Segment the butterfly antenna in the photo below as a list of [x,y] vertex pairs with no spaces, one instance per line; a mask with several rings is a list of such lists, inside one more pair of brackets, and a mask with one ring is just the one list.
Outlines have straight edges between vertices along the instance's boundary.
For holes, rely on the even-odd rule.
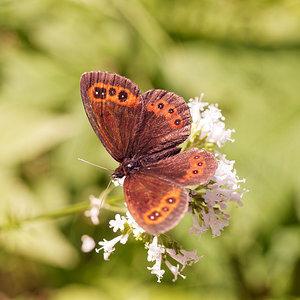
[[100,166],[92,163],[80,158],[78,158],[78,160],[94,166],[99,168],[104,169],[108,171],[115,172],[113,170]]
[[103,203],[108,190],[112,182],[113,178],[111,178],[103,194],[102,195],[100,202],[101,200],[101,203]]

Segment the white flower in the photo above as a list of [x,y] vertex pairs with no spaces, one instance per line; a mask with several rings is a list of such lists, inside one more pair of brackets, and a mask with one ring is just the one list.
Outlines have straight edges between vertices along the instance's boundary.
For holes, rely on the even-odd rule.
[[161,259],[159,260],[157,260],[153,266],[154,267],[147,267],[148,270],[151,270],[151,274],[152,274],[156,275],[158,279],[158,280],[156,281],[160,283],[164,273],[165,273],[165,270],[161,269]]
[[95,247],[96,244],[95,243],[94,239],[87,235],[83,235],[81,238],[82,242],[82,244],[81,248],[82,252],[86,253],[92,251]]
[[226,202],[235,202],[242,206],[241,200],[244,194],[248,190],[244,189],[241,189],[240,184],[245,182],[245,179],[240,179],[237,175],[236,170],[233,168],[235,161],[230,161],[226,159],[225,155],[218,152],[216,154],[219,159],[218,163],[218,167],[214,176],[213,179],[216,183],[209,185],[203,198],[204,198],[206,203],[209,203],[213,206],[218,205],[222,210],[226,209]]
[[202,101],[203,94],[200,98],[191,99],[188,104],[190,108],[193,122],[192,125],[192,137],[194,132],[201,132],[200,139],[206,138],[206,142],[217,143],[218,147],[222,147],[228,140],[233,141],[235,140],[231,139],[231,134],[236,131],[233,129],[225,129],[224,119],[225,119],[217,105],[208,105],[208,103]]
[[218,184],[211,184],[213,185],[209,185],[204,196],[203,197],[206,203],[210,203],[212,205],[217,205],[223,210],[225,210],[227,206],[225,202],[236,202],[241,206],[243,205],[241,201],[242,198],[245,192],[247,192],[246,190],[238,191],[232,190],[225,188],[219,187]]
[[123,176],[122,178],[116,178],[112,179],[112,183],[116,186],[123,186],[125,178],[127,177]]
[[201,111],[203,111],[205,106],[209,105],[208,104],[207,102],[202,102],[202,100],[204,96],[203,92],[200,96],[200,98],[196,97],[195,99],[190,99],[188,105],[190,108],[191,113],[191,117],[193,121],[194,122],[198,122],[200,121],[202,117],[201,116]]
[[124,244],[127,242],[128,238],[129,235],[127,234],[125,235],[121,235],[109,241],[103,239],[103,241],[98,243],[98,244],[103,247],[99,248],[96,248],[95,250],[98,254],[103,248],[104,252],[104,260],[108,261],[109,259],[110,254],[114,251],[115,251],[115,247],[114,249],[115,244],[119,242],[123,244]]
[[114,229],[113,230],[115,233],[118,230],[124,230],[124,225],[127,221],[125,217],[122,216],[122,217],[118,214],[115,215],[115,220],[110,220],[109,223],[109,227]]
[[147,269],[151,270],[151,274],[153,274],[157,276],[158,280],[157,282],[161,282],[161,279],[165,271],[161,269],[162,258],[162,254],[165,253],[165,247],[159,244],[158,243],[157,235],[156,237],[155,235],[151,244],[147,243],[145,244],[146,248],[148,248],[148,255],[147,259],[149,262],[154,261],[155,261],[155,265],[154,263],[153,267],[147,267]]
[[204,210],[201,211],[201,215],[203,220],[204,226],[206,229],[211,228],[213,236],[218,236],[221,234],[221,230],[223,230],[223,228],[229,225],[229,222],[226,220],[219,218],[218,215],[214,209],[211,205],[208,205],[208,212],[207,212]]
[[126,235],[122,235],[122,237],[120,241],[121,244],[126,244],[128,240],[129,234],[124,234]]
[[94,225],[98,225],[99,223],[99,216],[100,210],[103,204],[103,199],[99,200],[101,199],[95,197],[92,195],[90,195],[89,200],[90,198],[90,202],[91,208],[84,213],[86,217],[90,217],[92,222]]
[[153,240],[151,244],[147,243],[146,244],[146,248],[148,248],[148,255],[147,259],[149,262],[154,261],[160,258],[163,253],[165,252],[165,248],[162,245],[158,244],[158,241],[157,236],[154,236]]
[[216,153],[216,157],[219,158],[218,165],[218,167],[215,173],[214,177],[214,181],[220,186],[224,186],[226,185],[228,189],[235,190],[237,190],[241,186],[238,184],[242,182],[245,183],[245,179],[240,180],[238,176],[237,175],[236,171],[233,167],[235,162],[234,160],[230,161],[226,159],[226,155],[219,153],[221,152],[215,151]]
[[177,254],[175,250],[167,248],[166,251],[171,257],[182,265],[182,267],[180,273],[186,266],[187,265],[191,266],[192,264],[197,262],[199,261],[199,257],[197,255],[197,251],[196,249],[192,251],[187,251],[183,249],[182,248],[178,254]]
[[138,238],[141,234],[145,232],[145,230],[140,227],[133,218],[129,212],[128,210],[126,213],[127,221],[128,225],[133,229],[133,233],[134,237]]
[[174,279],[171,281],[175,282],[178,278],[178,275],[182,277],[184,279],[186,279],[186,276],[182,275],[179,270],[179,265],[178,263],[176,267],[173,265],[167,260],[166,259],[165,263],[169,269],[173,274],[174,275]]
[[200,226],[198,218],[195,214],[192,214],[193,224],[193,225],[188,231],[192,234],[196,235],[200,235],[209,228],[205,228],[204,226]]

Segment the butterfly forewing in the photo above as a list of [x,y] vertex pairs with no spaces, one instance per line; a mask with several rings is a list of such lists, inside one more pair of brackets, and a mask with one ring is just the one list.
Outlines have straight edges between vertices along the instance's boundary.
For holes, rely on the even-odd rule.
[[85,110],[89,120],[95,132],[107,150],[113,158],[120,162],[125,158],[130,156],[132,153],[133,140],[140,120],[143,108],[143,100],[142,95],[137,85],[128,79],[119,75],[103,72],[89,72],[83,74],[80,82],[81,94]]
[[140,155],[149,155],[163,151],[169,150],[174,152],[174,148],[187,139],[190,133],[191,121],[190,111],[183,98],[171,92],[167,92],[163,90],[151,90],[143,94],[144,102],[144,110],[142,120],[135,138],[134,153],[138,153]]
[[214,155],[210,152],[202,149],[197,148],[193,148],[178,154],[161,160],[147,167],[146,170],[148,174],[153,176],[158,173],[160,177],[168,178],[167,179],[184,186],[191,185],[202,185],[207,184],[216,171],[218,165]]
[[157,174],[153,175],[141,171],[134,174],[127,176],[124,183],[124,189],[125,199],[129,212],[141,228],[142,227],[147,233],[157,235],[165,232],[173,228],[180,221],[187,209],[189,196],[187,190],[181,186],[165,179],[158,178]]

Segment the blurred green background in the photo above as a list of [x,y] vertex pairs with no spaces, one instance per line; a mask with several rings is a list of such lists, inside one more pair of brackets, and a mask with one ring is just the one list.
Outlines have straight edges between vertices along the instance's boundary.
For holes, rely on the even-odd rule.
[[[300,2],[296,0],[226,0],[166,0],[43,0],[0,0],[0,270],[0,299],[257,299],[300,299],[300,178],[299,174],[300,90]],[[175,284],[171,282],[172,276],[167,272],[161,284],[156,283],[156,278],[147,270],[146,251],[142,244],[131,240],[126,246],[118,245],[109,262],[104,262],[102,254],[80,252],[81,235],[89,234],[98,241],[115,237],[107,225],[113,214],[106,211],[101,212],[101,225],[94,227],[82,213],[62,218],[23,223],[15,230],[6,225],[10,222],[65,208],[70,205],[87,201],[90,194],[100,195],[109,180],[108,173],[79,162],[79,157],[113,169],[117,164],[110,158],[93,132],[84,112],[79,91],[79,80],[82,73],[91,70],[116,72],[129,78],[138,84],[143,92],[154,87],[174,91],[187,99],[205,94],[205,102],[218,103],[226,118],[226,127],[236,129],[235,143],[228,143],[223,150],[229,160],[235,160],[239,176],[247,179],[246,186],[251,191],[243,197],[244,207],[230,207],[232,218],[229,226],[220,237],[213,239],[208,232],[199,238],[185,234],[192,223],[190,218],[185,218],[172,234],[188,250],[198,249],[198,255],[205,255],[195,266],[185,268],[186,281],[180,278]],[[116,193],[122,194],[121,188]]]

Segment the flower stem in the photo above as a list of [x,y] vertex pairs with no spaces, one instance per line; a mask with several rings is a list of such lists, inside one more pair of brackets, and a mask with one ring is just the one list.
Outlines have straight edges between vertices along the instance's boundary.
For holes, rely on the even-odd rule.
[[0,225],[0,231],[5,230],[13,229],[17,228],[21,226],[25,223],[32,222],[39,220],[46,219],[54,219],[70,215],[76,213],[81,212],[87,209],[89,209],[91,203],[87,202],[82,202],[84,203],[80,203],[72,205],[61,210],[59,210],[47,213],[43,213],[32,217],[28,217],[20,220],[10,220],[6,223]]

